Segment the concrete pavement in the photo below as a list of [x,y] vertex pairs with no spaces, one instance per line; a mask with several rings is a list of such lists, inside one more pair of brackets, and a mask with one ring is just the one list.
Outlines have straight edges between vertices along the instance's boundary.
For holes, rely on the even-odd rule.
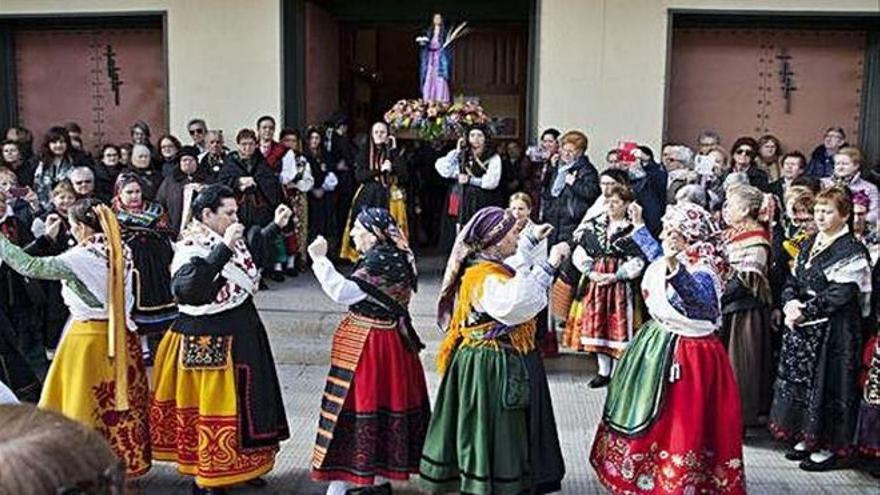
[[[270,485],[260,490],[242,487],[231,490],[232,494],[293,494],[316,495],[324,493],[327,484],[311,482],[308,469],[322,390],[329,360],[331,334],[346,309],[327,300],[310,273],[280,284],[271,284],[271,290],[259,293],[257,303],[269,333],[278,366],[292,437],[282,445],[275,470],[265,478]],[[595,370],[593,360],[582,356],[567,355],[547,362],[551,392],[553,397],[559,434],[567,469],[562,494],[605,494],[587,460],[592,439],[601,414],[605,391],[588,389],[587,384]],[[846,470],[824,473],[806,473],[798,469],[796,463],[784,459],[782,447],[763,434],[747,440],[745,451],[746,473],[750,494],[880,494],[880,482],[861,472]],[[434,372],[433,357],[441,338],[434,324],[434,304],[439,288],[439,265],[424,267],[419,291],[411,305],[415,325],[428,347],[423,355],[432,401],[439,383],[439,376]],[[188,494],[190,489],[189,478],[178,475],[170,465],[158,463],[140,483],[138,492],[149,494]],[[421,493],[408,484],[395,485],[395,493],[412,494]]]

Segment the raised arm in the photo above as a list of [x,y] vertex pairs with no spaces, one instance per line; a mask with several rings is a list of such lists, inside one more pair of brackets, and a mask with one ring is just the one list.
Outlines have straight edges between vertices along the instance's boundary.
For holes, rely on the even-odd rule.
[[231,258],[233,253],[225,244],[221,243],[214,247],[206,257],[193,257],[172,274],[171,290],[178,303],[195,306],[208,304],[214,301],[226,281],[221,275],[222,269]]
[[322,289],[328,297],[336,303],[349,306],[358,303],[366,298],[367,294],[362,291],[356,283],[342,276],[335,268],[332,263],[326,256],[324,256],[313,259],[312,268],[316,277],[320,284]]

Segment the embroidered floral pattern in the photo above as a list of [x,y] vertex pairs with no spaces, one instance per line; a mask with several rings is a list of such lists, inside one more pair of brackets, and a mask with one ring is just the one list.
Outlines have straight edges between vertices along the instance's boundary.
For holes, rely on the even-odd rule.
[[[148,419],[148,409],[149,391],[145,372],[139,359],[135,364],[130,364],[128,368],[129,398],[130,409],[123,411],[117,411],[115,400],[116,385],[114,381],[103,381],[92,387],[92,393],[95,399],[96,407],[93,413],[96,429],[107,440],[114,452],[126,464],[126,476],[135,477],[145,474],[151,467],[150,433]],[[130,353],[140,353],[139,341],[135,338],[129,338],[127,342]]]
[[[626,493],[683,493],[687,494],[708,493],[739,493],[744,491],[744,472],[742,458],[718,459],[715,452],[701,451],[671,452],[660,448],[656,442],[651,444],[649,451],[639,452],[630,451],[628,442],[623,438],[608,430],[597,435],[593,462],[599,476],[606,485],[614,488],[615,492]],[[601,466],[596,466],[596,459],[601,459]]]

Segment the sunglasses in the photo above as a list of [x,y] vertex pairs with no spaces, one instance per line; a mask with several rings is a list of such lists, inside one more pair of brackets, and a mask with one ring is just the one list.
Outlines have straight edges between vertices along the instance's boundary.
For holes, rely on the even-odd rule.
[[199,128],[195,128],[197,129],[190,129],[189,132],[190,135],[204,134],[205,133],[205,129]]
[[748,148],[741,148],[736,150],[735,154],[740,155],[751,155],[755,152],[754,151]]

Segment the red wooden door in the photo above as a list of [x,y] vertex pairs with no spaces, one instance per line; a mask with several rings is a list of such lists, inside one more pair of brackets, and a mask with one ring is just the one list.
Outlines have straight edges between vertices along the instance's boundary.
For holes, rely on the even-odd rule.
[[667,111],[666,140],[694,145],[700,131],[713,128],[722,136],[723,144],[729,146],[737,136],[748,135],[756,137],[768,133],[778,136],[786,150],[798,149],[808,154],[821,140],[827,126],[842,126],[850,142],[857,145],[866,33],[859,31],[715,29],[703,28],[675,29],[672,45],[670,83]]
[[33,131],[38,145],[43,132],[53,125],[62,125],[71,120],[82,126],[85,145],[92,150],[104,143],[121,143],[130,141],[128,128],[136,121],[143,120],[150,125],[154,139],[168,130],[166,70],[161,27],[120,29],[104,28],[72,29],[21,29],[14,33],[15,59],[19,121]]

